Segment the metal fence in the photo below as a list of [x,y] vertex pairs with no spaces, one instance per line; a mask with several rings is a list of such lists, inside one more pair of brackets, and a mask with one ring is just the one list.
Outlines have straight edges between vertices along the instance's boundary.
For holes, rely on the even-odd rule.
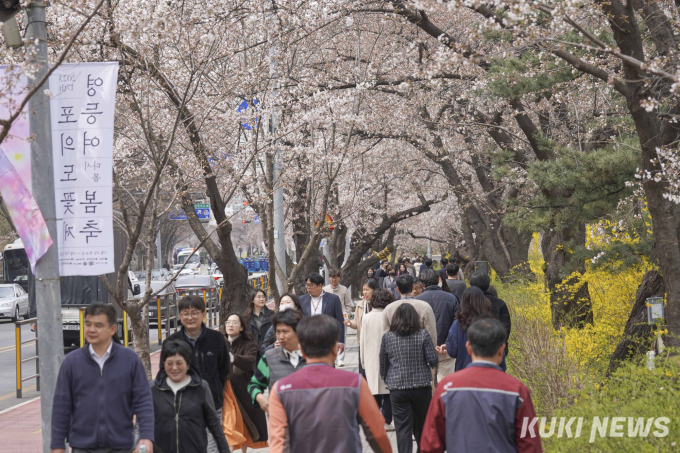
[[270,287],[268,278],[268,274],[264,274],[264,275],[256,278],[252,277],[249,277],[248,282],[254,289],[264,290],[268,299],[270,296]]
[[[16,392],[17,398],[22,398],[22,394],[23,382],[35,378],[36,380],[36,390],[40,391],[39,362],[38,358],[39,352],[37,328],[35,330],[35,338],[23,341],[22,342],[21,327],[23,325],[37,322],[37,317],[25,320],[15,322],[16,354]],[[22,377],[22,373],[23,363],[27,362],[35,360],[36,371],[35,374],[25,378]],[[27,358],[22,358],[22,346],[32,343],[35,343],[35,356]]]
[[[182,298],[191,295],[202,297],[206,307],[204,322],[208,328],[213,328],[219,326],[219,302],[221,298],[222,288],[209,290],[203,289],[190,290],[182,291],[173,296],[166,296],[166,298],[171,297],[175,300],[174,307],[174,317],[170,318],[174,320],[174,331],[178,331],[178,311],[176,308],[176,303],[177,297]],[[170,333],[168,321],[166,319],[166,338]],[[159,322],[159,340],[158,345],[162,344],[161,339],[161,328]],[[159,297],[158,305],[158,309],[160,313],[160,299]]]
[[[216,328],[219,324],[219,308],[223,290],[222,286],[218,289],[200,289],[183,291],[176,293],[155,297],[156,318],[158,337],[157,344],[162,345],[163,340],[179,329],[179,314],[177,308],[177,299],[190,295],[202,297],[206,306],[204,321],[209,328]],[[32,318],[27,320],[15,322],[16,330],[16,365],[17,387],[17,398],[22,398],[22,382],[36,378],[36,391],[40,389],[37,330],[36,331],[35,338],[23,341],[21,337],[21,326],[37,322],[37,318]],[[249,277],[248,284],[254,288],[265,291],[268,299],[270,295],[270,287],[267,274],[259,277]],[[125,347],[129,347],[135,338],[130,339],[129,316],[124,311],[122,322],[122,339]],[[84,346],[85,342],[84,331],[85,318],[84,313],[87,306],[78,307],[79,311],[79,337],[80,347]],[[35,360],[36,368],[36,373],[26,378],[22,378],[23,363]],[[35,356],[23,359],[21,350],[22,345],[34,343],[36,347]],[[153,304],[154,299],[148,303]]]

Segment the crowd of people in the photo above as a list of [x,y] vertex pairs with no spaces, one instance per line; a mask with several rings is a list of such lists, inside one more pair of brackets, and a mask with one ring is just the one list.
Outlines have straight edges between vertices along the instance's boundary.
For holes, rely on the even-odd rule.
[[[395,431],[398,453],[412,453],[415,441],[417,452],[541,452],[540,438],[521,436],[521,419],[535,416],[530,394],[522,383],[505,372],[511,326],[507,304],[499,298],[485,273],[473,274],[468,288],[458,264],[442,258],[440,269],[434,270],[431,258],[400,259],[395,265],[385,262],[367,270],[361,281],[360,300],[354,304],[347,287],[340,284],[341,274],[336,268],[329,271],[330,285],[316,272],[306,278],[306,295],[283,294],[276,312],[268,308],[264,291],[253,291],[245,313],[228,313],[220,330],[209,329],[204,322],[206,305],[201,297],[187,296],[177,302],[181,328],[163,342],[158,373],[150,383],[138,354],[122,346],[116,337],[117,315],[112,305],[92,304],[85,311],[86,346],[66,356],[59,373],[52,414],[52,453],[64,453],[67,442],[75,453],[216,453],[269,447],[270,453],[307,452],[363,452],[359,429],[374,452],[392,452],[387,432]],[[348,328],[356,330],[359,373],[343,369]]]

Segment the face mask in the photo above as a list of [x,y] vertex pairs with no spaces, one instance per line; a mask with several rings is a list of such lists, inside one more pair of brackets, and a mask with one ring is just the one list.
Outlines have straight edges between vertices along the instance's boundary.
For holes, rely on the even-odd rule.
[[293,309],[294,307],[294,305],[290,305],[288,304],[286,305],[280,305],[279,310],[281,312],[289,309]]

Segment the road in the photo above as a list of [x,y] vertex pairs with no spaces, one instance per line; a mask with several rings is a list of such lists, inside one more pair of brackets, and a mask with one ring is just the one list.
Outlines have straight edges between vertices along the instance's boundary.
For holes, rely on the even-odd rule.
[[[22,400],[16,399],[16,367],[15,324],[8,320],[0,320],[0,411],[41,395],[36,389],[36,382],[34,378],[23,383]],[[149,333],[152,353],[160,348],[157,343],[158,337],[157,328],[153,325]],[[35,373],[35,361],[25,362],[21,373],[25,379]],[[24,359],[35,355],[35,342],[22,346],[22,355]],[[31,331],[30,325],[23,325],[22,330],[22,341],[35,337],[35,333]]]

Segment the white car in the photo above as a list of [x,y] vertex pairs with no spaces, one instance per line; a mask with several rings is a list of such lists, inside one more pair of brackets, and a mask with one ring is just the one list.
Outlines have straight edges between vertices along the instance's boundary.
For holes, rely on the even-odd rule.
[[0,318],[10,318],[14,322],[18,321],[22,315],[27,320],[29,316],[29,304],[28,295],[20,285],[16,284],[0,284]]
[[195,274],[195,273],[193,269],[189,269],[185,268],[179,272],[179,276],[194,276]]

